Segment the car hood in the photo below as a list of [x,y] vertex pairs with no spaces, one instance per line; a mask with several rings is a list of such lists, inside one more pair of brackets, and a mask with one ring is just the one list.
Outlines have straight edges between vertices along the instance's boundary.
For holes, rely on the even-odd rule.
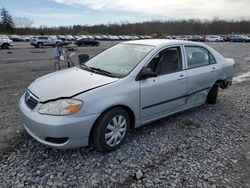
[[97,74],[80,69],[80,68],[75,67],[73,68],[48,74],[37,79],[28,87],[28,90],[38,98],[40,102],[46,102],[46,101],[64,97],[71,97],[80,93],[99,87],[109,84],[118,80],[118,78],[114,78]]

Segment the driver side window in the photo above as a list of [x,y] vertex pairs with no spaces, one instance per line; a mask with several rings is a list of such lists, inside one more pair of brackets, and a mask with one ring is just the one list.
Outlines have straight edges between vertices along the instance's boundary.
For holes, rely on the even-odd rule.
[[159,75],[162,75],[180,71],[181,69],[182,71],[182,60],[181,51],[180,47],[172,47],[163,50],[156,54],[154,57],[147,66],[147,68],[151,69],[151,70]]

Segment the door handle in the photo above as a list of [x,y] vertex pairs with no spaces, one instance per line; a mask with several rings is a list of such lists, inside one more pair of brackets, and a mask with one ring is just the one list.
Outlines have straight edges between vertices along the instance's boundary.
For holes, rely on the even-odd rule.
[[211,71],[212,72],[213,72],[217,71],[216,67],[213,67]]
[[182,80],[186,78],[186,76],[182,74],[181,74],[178,79],[178,80]]

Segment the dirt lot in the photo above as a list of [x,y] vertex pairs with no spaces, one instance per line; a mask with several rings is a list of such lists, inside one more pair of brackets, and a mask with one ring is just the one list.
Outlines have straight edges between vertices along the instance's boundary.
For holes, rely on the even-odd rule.
[[[85,148],[81,148],[73,150],[60,151],[48,148],[38,143],[25,133],[22,127],[17,106],[19,99],[29,84],[36,78],[53,71],[54,61],[52,48],[35,49],[27,43],[15,43],[14,48],[9,50],[0,50],[0,100],[1,104],[0,111],[0,187],[49,187],[75,187],[79,186],[94,187],[102,186],[107,187],[205,187],[250,187],[250,79],[248,78],[241,82],[236,82],[227,90],[220,91],[218,103],[214,105],[206,105],[169,117],[133,131],[129,137],[127,143],[117,151],[107,154],[92,152]],[[244,43],[209,43],[209,45],[226,57],[234,58],[237,63],[237,76],[250,71],[250,44]],[[80,47],[78,54],[86,53],[92,56],[113,45],[118,42],[102,42],[99,47]],[[77,65],[77,54],[74,59]],[[136,175],[143,175],[137,179]]]

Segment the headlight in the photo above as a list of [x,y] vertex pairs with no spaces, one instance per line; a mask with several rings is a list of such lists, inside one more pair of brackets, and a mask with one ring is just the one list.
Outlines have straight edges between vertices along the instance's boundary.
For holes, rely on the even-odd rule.
[[67,115],[72,114],[80,110],[81,107],[83,103],[81,102],[83,101],[72,99],[60,99],[58,100],[46,103],[41,106],[39,110],[39,113],[43,114],[52,115]]

